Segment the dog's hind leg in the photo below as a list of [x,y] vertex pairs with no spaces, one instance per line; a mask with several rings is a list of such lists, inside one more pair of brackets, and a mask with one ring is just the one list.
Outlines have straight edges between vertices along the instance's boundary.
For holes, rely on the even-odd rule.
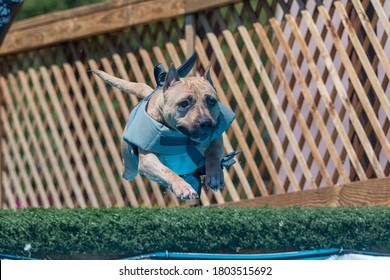
[[138,164],[139,162],[138,155],[136,155],[134,149],[127,143],[123,140],[122,139],[121,144],[122,160],[124,169],[123,170],[122,177],[127,180],[133,180],[137,174],[138,172]]

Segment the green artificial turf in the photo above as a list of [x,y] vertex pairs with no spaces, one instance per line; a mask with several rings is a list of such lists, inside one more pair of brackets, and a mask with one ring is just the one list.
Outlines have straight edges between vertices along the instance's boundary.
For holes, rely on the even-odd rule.
[[0,253],[48,259],[115,259],[148,253],[168,251],[176,252],[217,253],[255,253],[280,252],[338,247],[359,250],[390,252],[390,208],[384,207],[340,208],[270,208],[230,208],[205,207],[199,208],[150,209],[138,208],[88,209],[44,209],[0,210]]

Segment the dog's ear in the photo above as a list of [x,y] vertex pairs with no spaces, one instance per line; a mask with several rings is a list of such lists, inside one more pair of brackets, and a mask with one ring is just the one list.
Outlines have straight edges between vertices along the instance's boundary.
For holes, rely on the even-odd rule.
[[203,78],[207,80],[212,86],[215,89],[213,82],[211,78],[211,72],[210,74],[211,68],[211,63],[210,63],[207,68],[203,76]]
[[170,86],[172,86],[174,82],[179,81],[180,81],[180,78],[178,73],[176,69],[172,63],[167,74],[166,75],[165,81],[163,85],[163,91],[167,90]]

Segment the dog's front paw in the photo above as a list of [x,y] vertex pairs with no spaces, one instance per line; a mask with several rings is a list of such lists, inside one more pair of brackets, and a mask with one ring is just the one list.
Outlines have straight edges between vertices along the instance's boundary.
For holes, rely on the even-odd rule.
[[185,200],[195,199],[199,199],[199,195],[197,193],[191,186],[191,185],[181,179],[173,182],[171,188],[172,191],[178,199]]
[[224,177],[222,167],[221,169],[218,165],[217,167],[211,168],[210,167],[207,171],[206,169],[205,184],[206,188],[210,188],[215,191],[222,189],[224,185]]

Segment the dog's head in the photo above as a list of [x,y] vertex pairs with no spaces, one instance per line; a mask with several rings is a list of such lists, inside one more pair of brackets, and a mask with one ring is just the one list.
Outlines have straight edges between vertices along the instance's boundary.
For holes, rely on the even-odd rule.
[[176,68],[172,65],[167,73],[163,87],[163,91],[164,105],[162,109],[162,114],[167,125],[173,129],[182,133],[191,139],[198,142],[202,142],[208,139],[214,132],[218,124],[218,118],[220,114],[220,109],[218,103],[217,94],[214,88],[210,75],[210,66],[206,71],[203,77],[194,77],[180,78]]

